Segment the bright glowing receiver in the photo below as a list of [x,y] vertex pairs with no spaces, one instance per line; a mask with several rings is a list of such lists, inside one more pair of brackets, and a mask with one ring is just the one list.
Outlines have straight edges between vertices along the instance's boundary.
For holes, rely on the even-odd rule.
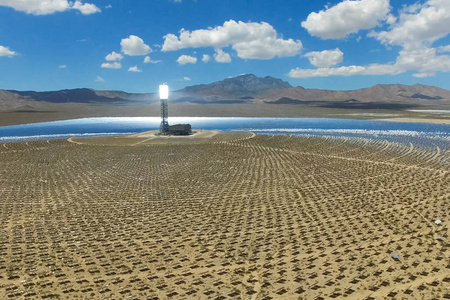
[[168,85],[166,84],[161,84],[163,85],[159,85],[159,90],[160,100],[168,100],[168,96],[169,92]]
[[159,85],[159,90],[161,106],[161,116],[160,133],[164,135],[169,134],[168,112],[168,95],[169,93],[168,86],[166,83]]

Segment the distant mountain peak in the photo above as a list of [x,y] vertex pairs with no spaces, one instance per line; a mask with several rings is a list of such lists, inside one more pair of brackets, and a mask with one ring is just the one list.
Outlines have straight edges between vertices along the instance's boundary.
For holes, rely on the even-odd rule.
[[245,96],[256,95],[264,91],[271,89],[284,89],[293,87],[289,83],[277,78],[269,76],[263,77],[259,77],[253,74],[243,74],[238,76],[225,79],[221,81],[217,81],[209,84],[205,84],[189,86],[179,91],[182,92],[208,95],[223,94],[230,96]]
[[[376,103],[412,106],[429,105],[450,105],[450,91],[438,87],[419,84],[410,85],[398,84],[380,84],[370,87],[356,90],[338,91],[319,89],[307,89],[301,86],[293,87],[287,82],[270,76],[260,77],[253,74],[242,74],[237,76],[207,84],[190,86],[178,91],[171,92],[171,102],[176,103],[187,102],[201,104],[211,104],[264,103],[309,105],[329,107],[356,108],[364,108],[367,103]],[[40,109],[48,104],[38,102],[65,103],[104,104],[121,105],[135,103],[154,103],[159,101],[158,94],[145,94],[129,93],[121,91],[95,90],[87,88],[78,88],[44,92],[28,91],[0,90],[0,111],[15,109],[23,111],[27,110]]]

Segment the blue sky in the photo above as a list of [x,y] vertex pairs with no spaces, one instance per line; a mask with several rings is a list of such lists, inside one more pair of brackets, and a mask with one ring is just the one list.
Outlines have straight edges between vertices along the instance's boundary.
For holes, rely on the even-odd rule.
[[310,1],[266,0],[151,0],[51,0],[45,2],[38,0],[0,0],[0,88],[22,90],[54,90],[83,87],[105,90],[122,90],[130,92],[155,92],[160,83],[167,82],[172,89],[179,89],[185,86],[216,81],[246,73],[282,78],[297,87],[343,90],[367,87],[377,84],[425,84],[450,89],[450,0],[399,1],[395,0]]

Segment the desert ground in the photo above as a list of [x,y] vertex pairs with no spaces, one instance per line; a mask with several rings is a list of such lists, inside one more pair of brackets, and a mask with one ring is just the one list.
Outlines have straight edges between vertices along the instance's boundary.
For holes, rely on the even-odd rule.
[[284,136],[261,136],[248,132],[230,132],[202,131],[191,137],[156,137],[150,132],[128,136],[0,144],[0,299],[333,299],[450,299],[450,259],[449,242],[450,204],[450,149],[418,147],[378,141]]
[[[416,122],[428,122],[442,124],[450,124],[450,110],[449,106],[424,107],[414,111],[406,110],[382,109],[365,109],[331,108],[301,105],[282,104],[284,105],[264,104],[169,104],[169,116],[174,117],[274,117],[305,118],[335,118],[381,120]],[[63,104],[54,104],[50,103],[38,110],[0,111],[0,126],[16,125],[21,124],[62,120],[92,117],[160,117],[160,104],[142,105],[91,105],[71,103]],[[438,114],[432,111],[445,111],[448,113]]]

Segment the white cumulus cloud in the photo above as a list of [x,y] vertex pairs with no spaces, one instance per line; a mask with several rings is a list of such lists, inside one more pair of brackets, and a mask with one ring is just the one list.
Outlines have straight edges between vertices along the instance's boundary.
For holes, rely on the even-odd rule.
[[65,65],[59,65],[58,68],[60,69],[64,69],[68,67]]
[[96,13],[101,11],[98,7],[93,4],[85,3],[84,4],[78,0],[74,2],[66,0],[0,0],[0,6],[5,6],[10,7],[18,11],[24,12],[28,14],[41,15],[45,15],[66,11],[72,9],[79,10],[81,13],[86,15]]
[[343,38],[352,33],[355,33],[361,30],[374,28],[379,22],[388,18],[393,21],[389,14],[391,8],[388,0],[345,0],[330,8],[309,14],[306,20],[300,24],[312,35],[325,39],[336,39]]
[[116,69],[120,69],[122,67],[121,63],[117,62],[113,62],[111,63],[103,63],[101,66],[101,68]]
[[279,37],[275,29],[269,24],[265,22],[258,23],[252,22],[244,23],[246,22],[230,20],[224,23],[223,26],[218,26],[213,28],[203,29],[192,31],[181,29],[179,37],[173,34],[168,34],[164,36],[164,43],[162,47],[162,51],[174,51],[186,48],[213,47],[216,49],[221,49],[230,45],[237,52],[238,57],[245,59],[270,59],[276,57],[280,57],[293,56],[299,53],[302,48],[302,44],[300,40],[295,41],[291,39],[286,40]]
[[161,60],[157,60],[155,61],[150,58],[150,56],[146,56],[144,59],[144,63],[152,63],[154,64],[162,62]]
[[413,76],[418,77],[424,77],[433,76],[438,72],[450,72],[450,55],[438,55],[438,53],[446,53],[450,49],[449,45],[435,48],[431,47],[434,42],[449,35],[450,33],[450,1],[446,0],[429,0],[422,4],[417,3],[409,6],[404,7],[395,23],[391,24],[390,30],[377,32],[372,31],[369,35],[375,38],[387,46],[401,46],[402,48],[397,59],[396,64],[402,71],[417,71]]
[[104,58],[108,61],[115,61],[119,60],[119,61],[123,59],[123,55],[119,53],[116,53],[114,50],[113,52],[109,54]]
[[189,78],[191,77],[183,77],[183,80],[188,81],[192,80]]
[[101,11],[98,7],[93,4],[86,3],[84,4],[77,0],[72,6],[71,8],[74,9],[79,10],[82,14],[87,15],[96,13]]
[[128,71],[131,72],[142,72],[141,68],[140,70],[136,65],[134,66],[129,68]]
[[177,63],[181,65],[190,64],[195,64],[197,62],[197,58],[192,56],[186,55],[182,55],[177,59]]
[[305,54],[304,56],[308,58],[311,64],[317,67],[324,68],[328,68],[333,66],[342,62],[343,58],[343,52],[338,48],[337,48],[333,50],[326,50],[318,52],[316,51],[310,52]]
[[95,81],[98,82],[105,82],[105,81],[102,77],[98,76],[97,76]]
[[437,48],[437,51],[440,53],[445,53],[450,52],[450,45],[446,45],[448,46],[442,46]]
[[413,77],[425,77],[434,76],[438,72],[450,72],[450,55],[436,55],[436,49],[423,47],[422,49],[406,50],[402,50],[394,63],[388,64],[373,64],[366,66],[346,66],[335,68],[301,69],[297,68],[291,70],[288,75],[294,78],[325,77],[330,76],[374,75],[393,75],[403,73],[409,71],[414,71]]
[[150,46],[146,45],[142,39],[137,36],[133,35],[131,35],[127,38],[122,39],[120,45],[121,43],[122,52],[127,55],[132,56],[136,56],[145,55],[151,52],[152,52],[152,50]]
[[386,20],[391,27],[387,30],[383,30],[378,32],[374,31],[370,32],[369,36],[373,37],[389,47],[394,46],[400,46],[401,48],[395,62],[387,64],[373,64],[365,66],[346,66],[335,68],[325,66],[317,69],[303,69],[297,68],[290,71],[288,75],[295,78],[302,78],[324,76],[379,75],[396,74],[408,72],[413,72],[413,76],[421,78],[426,77],[435,76],[437,72],[450,72],[450,55],[445,54],[450,52],[450,45],[433,48],[433,43],[438,40],[448,36],[450,33],[450,1],[446,0],[429,0],[422,4],[418,3],[408,6],[404,6],[400,12],[398,18],[390,17]]
[[0,46],[0,57],[3,56],[12,57],[18,55],[17,52],[10,50],[8,47]]
[[220,49],[218,49],[214,55],[215,61],[221,63],[229,63],[231,62],[231,58],[229,54]]
[[420,49],[406,49],[402,50],[398,56],[396,64],[404,70],[407,71],[409,70],[418,72],[412,75],[418,77],[425,77],[434,76],[438,72],[450,72],[450,55],[436,55],[437,50],[434,48],[430,48],[424,47]]
[[204,54],[202,58],[202,60],[205,64],[206,63],[210,61],[210,56],[206,54]]
[[396,23],[392,24],[390,31],[371,32],[370,36],[374,37],[386,45],[399,45],[407,49],[415,48],[425,46],[430,46],[433,42],[446,36],[450,33],[450,0],[430,0],[422,5],[415,4],[410,8],[406,7],[401,13],[399,18]]
[[396,74],[401,73],[397,66],[391,65],[375,64],[367,66],[346,66],[335,68],[302,69],[298,68],[290,70],[288,75],[293,78],[325,77],[332,76],[341,76],[364,75],[377,75]]

